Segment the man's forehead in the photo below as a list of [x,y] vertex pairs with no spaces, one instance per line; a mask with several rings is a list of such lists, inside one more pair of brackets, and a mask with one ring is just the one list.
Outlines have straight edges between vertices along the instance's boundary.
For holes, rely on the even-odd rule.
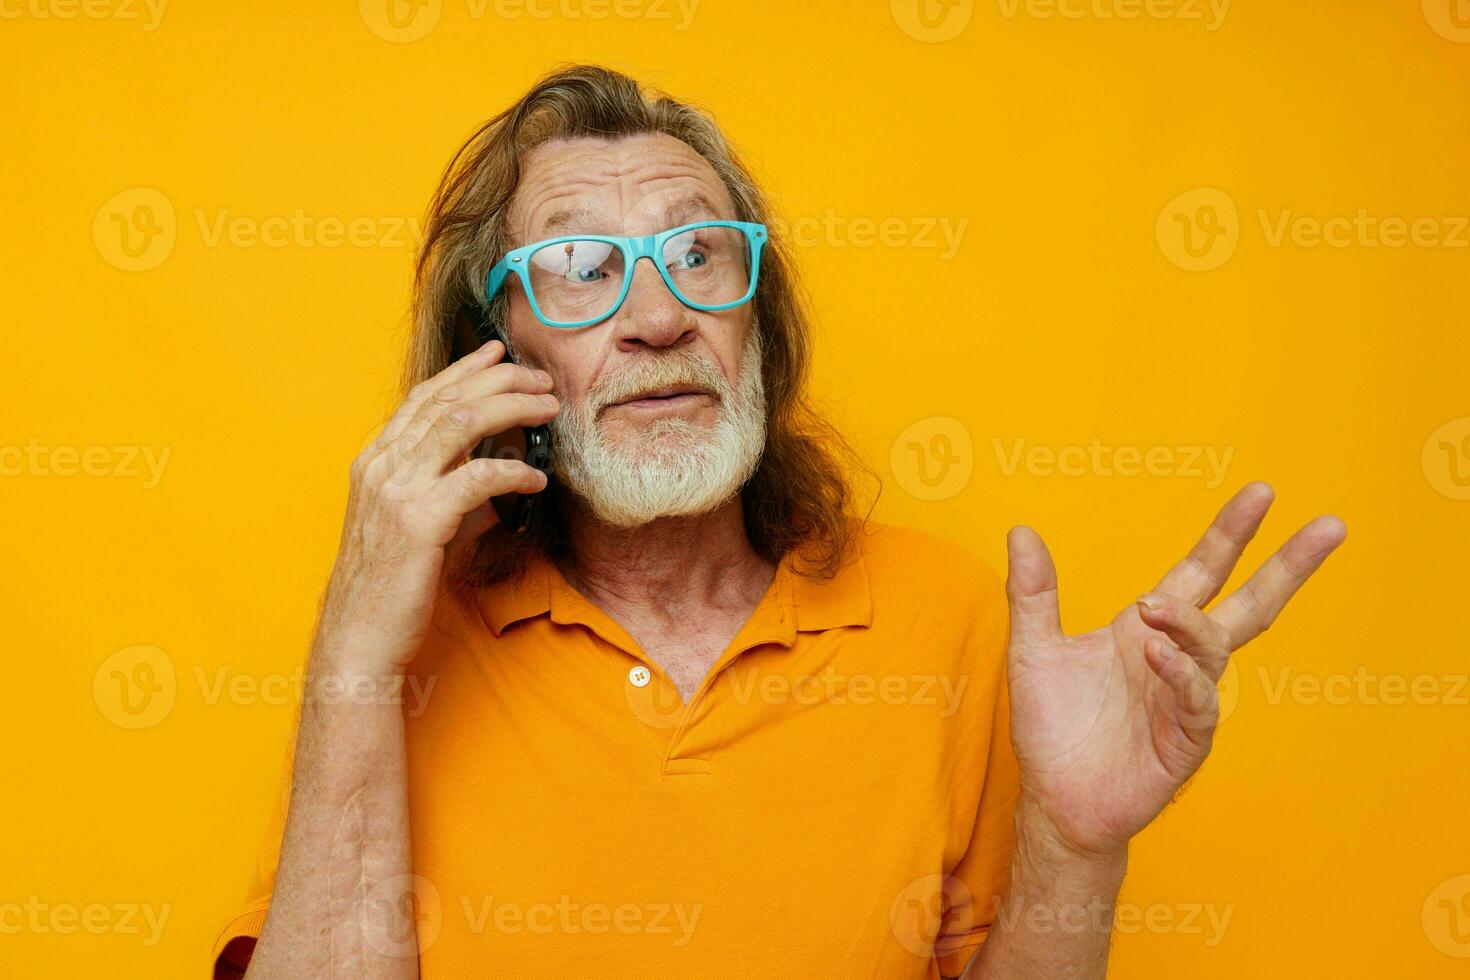
[[538,237],[573,232],[625,234],[624,223],[669,222],[665,226],[707,219],[736,217],[730,196],[711,165],[693,147],[665,134],[641,134],[612,140],[588,137],[553,141],[534,148],[522,160],[521,177],[510,206],[510,227],[518,237]]

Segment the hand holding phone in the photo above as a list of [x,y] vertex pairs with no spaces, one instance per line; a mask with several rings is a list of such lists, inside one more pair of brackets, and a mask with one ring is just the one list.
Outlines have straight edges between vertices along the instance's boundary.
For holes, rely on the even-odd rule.
[[[508,458],[521,460],[547,475],[548,487],[552,474],[551,437],[549,425],[514,428],[483,440],[472,454],[475,458]],[[465,305],[460,309],[457,317],[452,359],[456,359],[492,340],[505,341],[480,308]],[[517,493],[495,496],[491,501],[501,522],[515,533],[524,532],[530,524],[537,496]]]
[[322,608],[316,642],[320,650],[331,651],[332,669],[373,677],[404,670],[422,644],[444,583],[444,571],[452,554],[479,540],[498,518],[486,502],[512,494],[535,495],[547,485],[545,473],[517,459],[467,459],[487,434],[546,425],[560,408],[547,376],[504,361],[503,347],[478,347],[414,386],[376,436],[355,458],[349,472],[349,489],[338,552]]

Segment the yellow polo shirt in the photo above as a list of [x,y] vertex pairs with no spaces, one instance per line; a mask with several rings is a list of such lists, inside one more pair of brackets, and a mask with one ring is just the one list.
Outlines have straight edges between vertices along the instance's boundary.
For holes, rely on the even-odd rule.
[[[958,975],[985,936],[1008,873],[1018,770],[1010,748],[1003,668],[1008,618],[1001,578],[957,545],[915,531],[870,524],[857,557],[829,582],[802,578],[783,560],[766,595],[686,707],[665,674],[614,620],[571,588],[551,563],[538,563],[518,582],[485,590],[469,605],[445,598],[405,688],[413,871],[417,878],[419,956],[424,980],[470,977],[929,978]],[[279,848],[280,825],[270,835],[252,897],[215,944],[216,965],[245,956],[265,917]]]

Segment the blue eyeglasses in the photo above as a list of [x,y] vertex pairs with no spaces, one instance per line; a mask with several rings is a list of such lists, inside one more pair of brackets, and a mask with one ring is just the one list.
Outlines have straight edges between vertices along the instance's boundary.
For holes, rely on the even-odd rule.
[[703,221],[673,228],[654,235],[635,237],[583,235],[553,238],[511,250],[488,272],[485,301],[494,298],[512,271],[519,277],[535,316],[549,327],[568,329],[595,325],[616,313],[628,295],[636,261],[645,258],[652,260],[670,291],[687,307],[703,311],[719,311],[746,304],[755,293],[767,229],[763,224],[731,221]]

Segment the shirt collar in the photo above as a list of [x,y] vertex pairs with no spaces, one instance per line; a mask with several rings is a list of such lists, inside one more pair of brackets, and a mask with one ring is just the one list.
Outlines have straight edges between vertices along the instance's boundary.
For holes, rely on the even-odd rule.
[[[758,628],[768,640],[790,645],[796,632],[818,632],[846,626],[870,626],[872,619],[872,604],[865,564],[862,555],[853,556],[832,579],[818,580],[796,574],[792,566],[793,554],[789,553],[780,561],[774,580],[746,626]],[[569,584],[553,562],[541,555],[534,555],[518,578],[497,583],[481,591],[478,607],[486,624],[498,638],[512,624],[548,613],[556,624],[581,623],[616,645],[630,650],[636,647],[621,626]]]

